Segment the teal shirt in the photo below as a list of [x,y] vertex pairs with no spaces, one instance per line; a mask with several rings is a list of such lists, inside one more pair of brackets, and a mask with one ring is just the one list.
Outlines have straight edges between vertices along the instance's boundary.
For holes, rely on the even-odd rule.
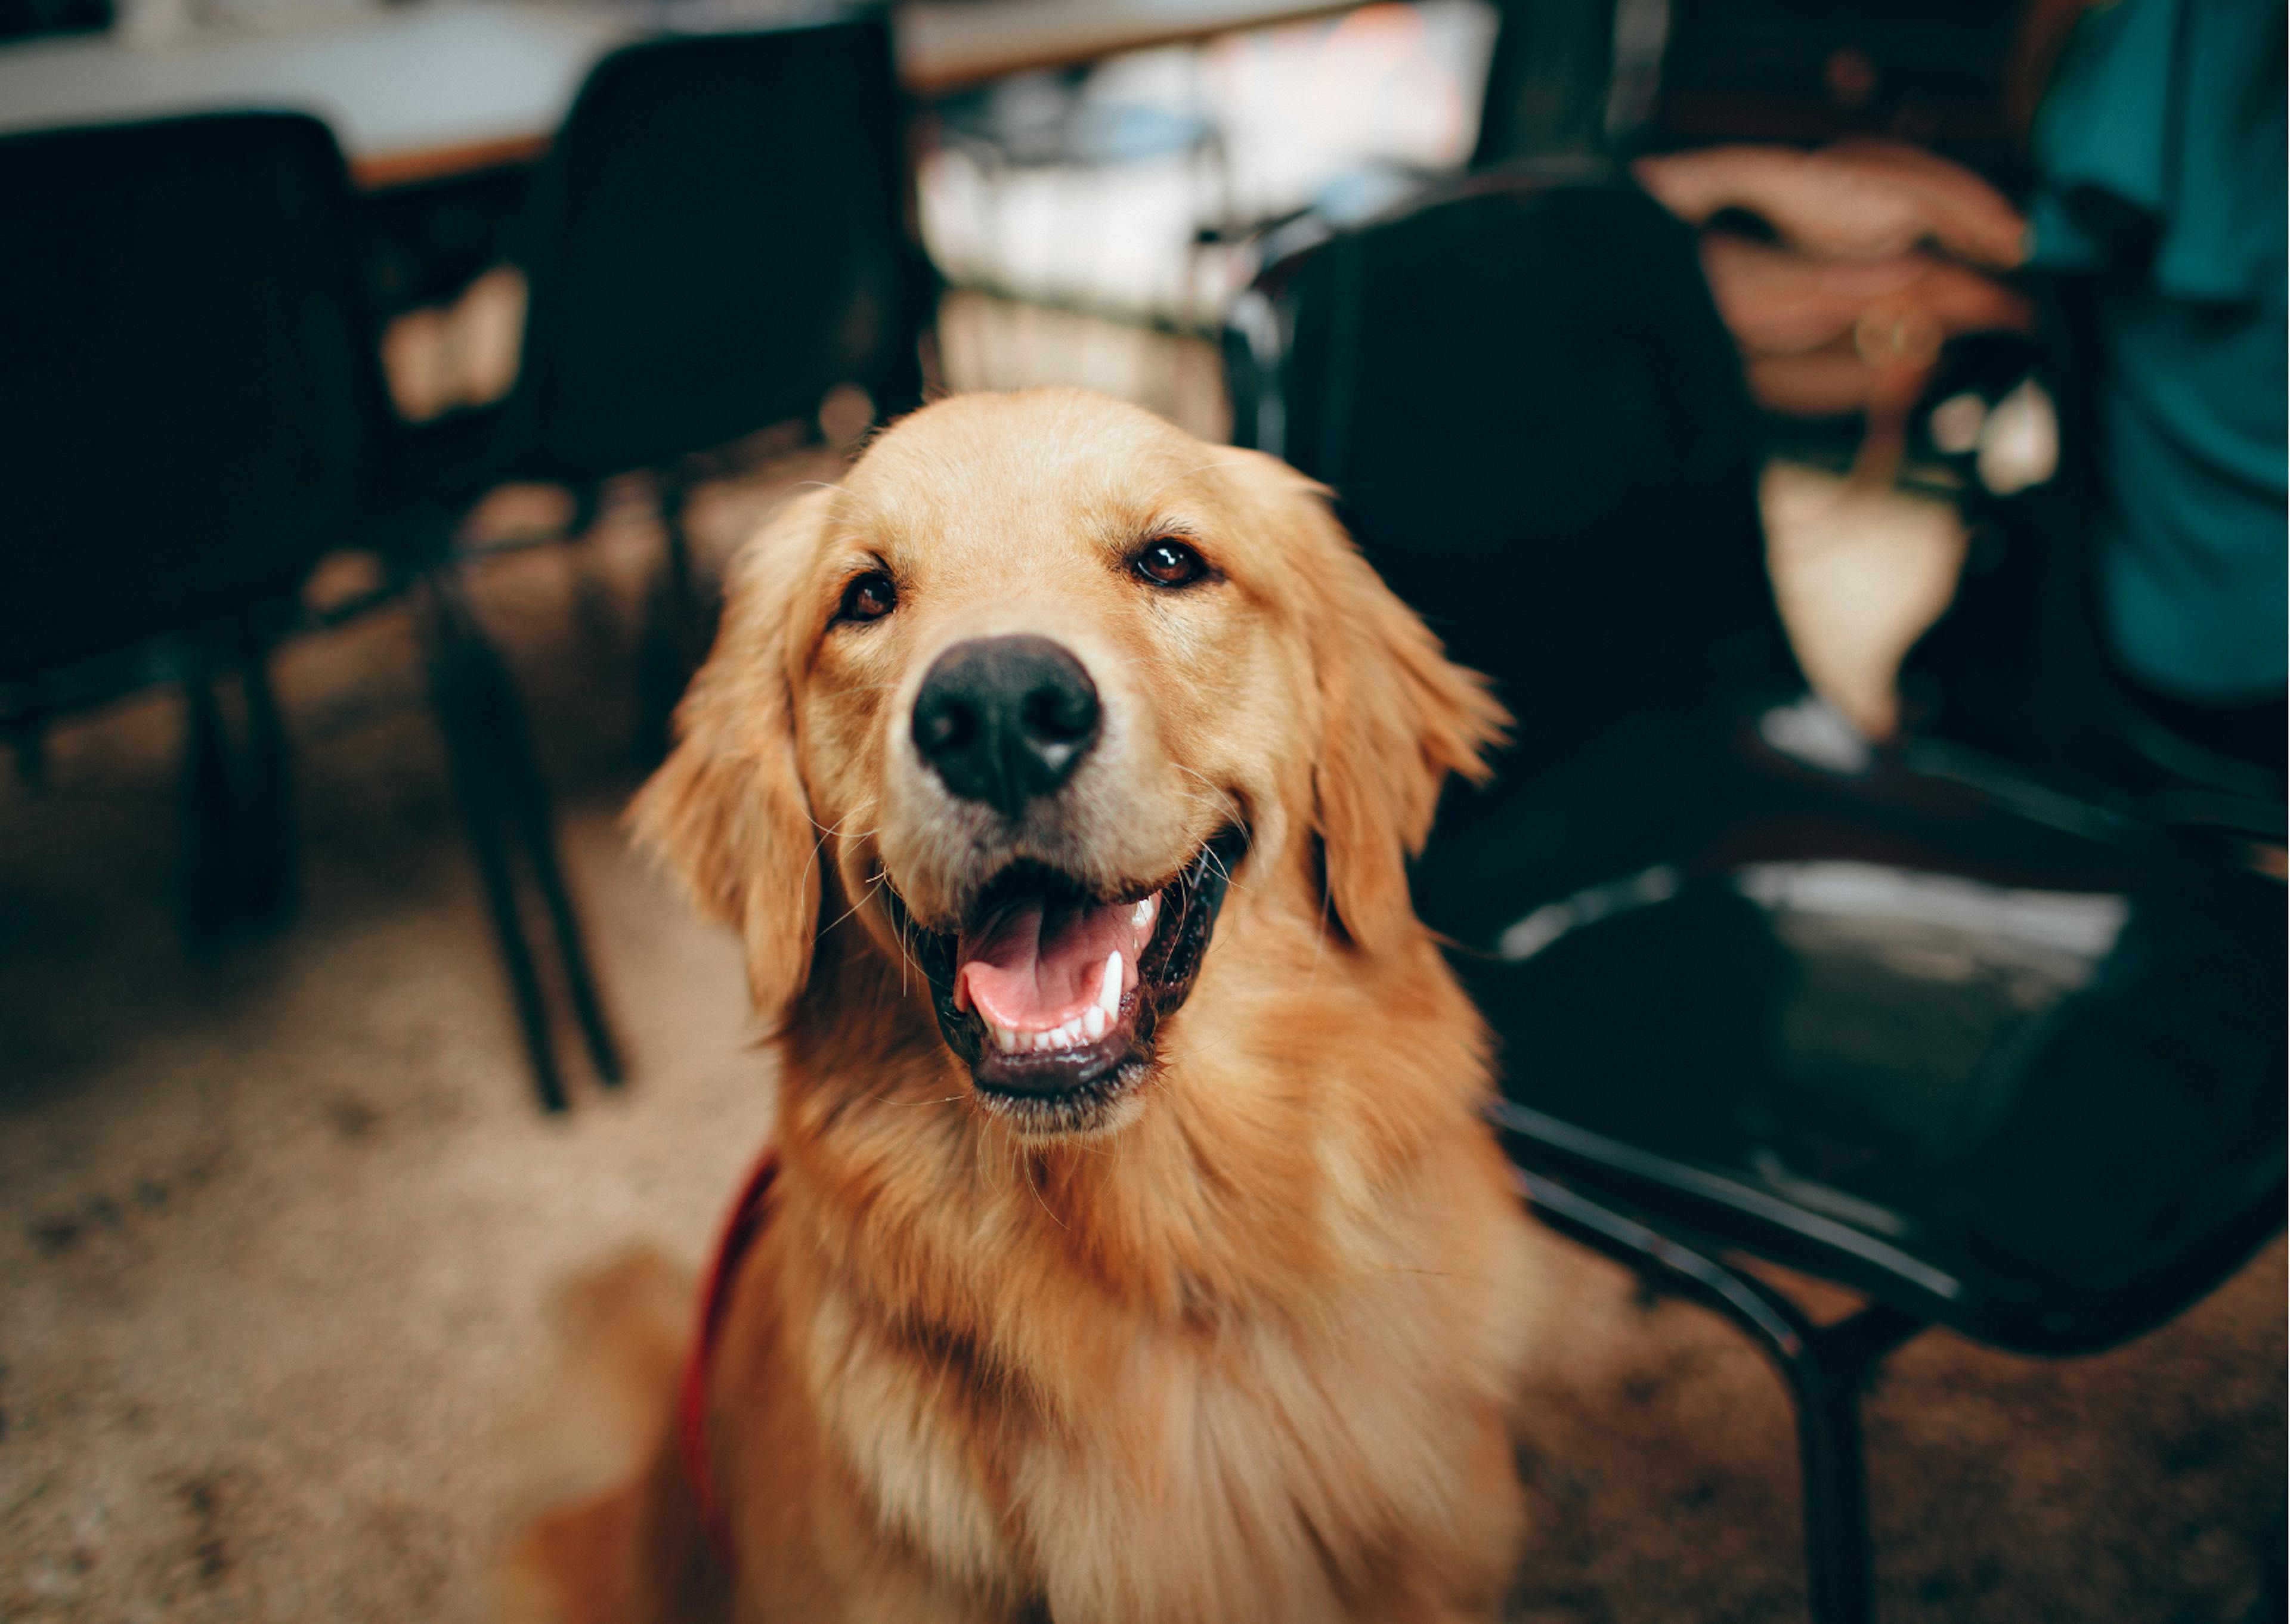
[[2097,274],[2102,500],[2097,521],[2102,604],[2117,656],[2132,676],[2186,700],[2229,703],[2278,694],[2285,686],[2290,541],[2286,541],[2286,194],[2283,0],[2119,0],[2086,14],[2066,48],[2032,132],[2039,188],[2030,213],[2034,264]]

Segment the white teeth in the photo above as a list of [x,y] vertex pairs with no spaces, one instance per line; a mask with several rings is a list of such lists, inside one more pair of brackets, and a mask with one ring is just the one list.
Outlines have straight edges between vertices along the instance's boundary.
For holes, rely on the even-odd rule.
[[[1123,950],[1117,948],[1105,960],[1094,1002],[1056,1028],[1034,1031],[1016,1030],[985,1020],[982,1008],[978,1012],[996,1048],[1004,1054],[1042,1053],[1098,1043],[1119,1019],[1120,1008],[1129,974]],[[1161,899],[1157,892],[1137,901],[1132,908],[1132,925],[1141,952],[1157,922]],[[957,1009],[973,1008],[965,979],[957,979],[954,997]]]
[[1122,981],[1122,957],[1117,951],[1109,957],[1097,1003],[1091,1004],[1056,1028],[1034,1031],[1019,1031],[989,1021],[984,1023],[996,1048],[1004,1053],[1045,1052],[1078,1047],[1099,1041],[1117,1016]]

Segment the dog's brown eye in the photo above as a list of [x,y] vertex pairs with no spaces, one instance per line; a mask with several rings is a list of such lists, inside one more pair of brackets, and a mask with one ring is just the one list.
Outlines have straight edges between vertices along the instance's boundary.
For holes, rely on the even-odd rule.
[[1182,587],[1201,579],[1208,572],[1205,563],[1190,546],[1165,537],[1149,543],[1133,563],[1137,572],[1156,584],[1166,587]]
[[866,622],[878,620],[890,613],[896,604],[897,594],[895,584],[888,575],[881,572],[870,572],[857,578],[847,587],[842,600],[838,619],[858,622]]

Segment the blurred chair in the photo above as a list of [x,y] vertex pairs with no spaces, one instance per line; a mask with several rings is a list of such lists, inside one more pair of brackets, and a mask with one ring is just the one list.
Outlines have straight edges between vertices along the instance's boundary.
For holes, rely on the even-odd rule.
[[[0,276],[9,361],[0,396],[0,716],[36,766],[39,731],[53,715],[155,682],[180,681],[188,694],[188,921],[201,932],[233,916],[275,920],[292,905],[295,864],[286,741],[268,673],[277,637],[308,620],[300,590],[323,552],[365,542],[392,560],[393,585],[423,590],[436,706],[542,1099],[553,1109],[564,1102],[510,868],[512,842],[521,846],[548,910],[580,1021],[602,1076],[620,1075],[556,856],[552,820],[518,700],[499,657],[466,611],[453,572],[409,542],[412,520],[374,505],[396,432],[359,285],[363,268],[349,180],[328,129],[303,116],[245,113],[22,135],[0,140],[0,212],[12,231]],[[236,769],[212,676],[228,662],[243,684],[250,759]]]
[[[1365,552],[1464,660],[1493,676],[1518,725],[1491,789],[1453,796],[1416,876],[1418,899],[1498,1033],[1504,1079],[1496,1116],[1541,1218],[1731,1316],[1774,1356],[1789,1383],[1800,1436],[1812,1612],[1823,1624],[1869,1619],[1872,1602],[1858,1417],[1861,1384],[1887,1351],[1933,1324],[2022,1353],[2089,1353],[2159,1325],[2214,1286],[2281,1225],[2285,1196],[2284,890],[2147,825],[2026,782],[1959,748],[1871,749],[1804,689],[1764,578],[1751,412],[1685,228],[1612,172],[1580,167],[1486,178],[1268,269],[1229,338],[1237,434],[1331,484]],[[1842,1323],[1819,1326],[1740,1254],[1841,1283],[1869,1300]]]
[[1523,158],[1601,155],[1607,151],[1608,86],[1614,63],[1618,10],[1626,26],[1632,15],[1631,0],[1494,0],[1498,18],[1471,166],[1476,171]]
[[698,455],[787,420],[813,420],[824,396],[838,383],[865,388],[879,417],[920,404],[918,343],[933,303],[928,269],[908,231],[905,112],[885,16],[877,9],[838,20],[754,32],[658,39],[625,47],[595,67],[534,182],[516,252],[530,287],[518,378],[500,404],[424,424],[417,432],[411,486],[428,500],[459,511],[507,480],[532,478],[572,488],[582,530],[605,478],[642,469],[654,476],[667,537],[667,564],[647,632],[644,709],[654,744],[708,636],[682,517]]
[[0,0],[0,44],[52,35],[101,31],[115,26],[115,8],[109,0]]

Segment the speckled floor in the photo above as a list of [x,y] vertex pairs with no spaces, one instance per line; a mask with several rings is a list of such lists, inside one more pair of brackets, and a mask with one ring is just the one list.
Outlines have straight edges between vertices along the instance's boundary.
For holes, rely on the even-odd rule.
[[[770,1116],[769,1064],[749,1050],[732,944],[691,924],[621,848],[626,634],[653,540],[638,508],[624,509],[585,556],[536,551],[492,566],[479,595],[540,716],[595,948],[637,1070],[619,1096],[581,1085],[572,1114],[546,1121],[534,1111],[420,692],[411,627],[393,612],[292,649],[283,664],[308,846],[304,908],[288,930],[195,954],[173,924],[176,701],[141,699],[59,732],[47,789],[0,788],[0,1620],[466,1620],[483,1616],[480,1574],[508,1480],[498,1434],[546,1364],[545,1294],[568,1271],[639,1236],[694,1256]],[[2285,1252],[2279,1242],[2179,1324],[2102,1358],[2061,1365],[2004,1357],[1932,1335],[1895,1356],[1868,1409],[1872,1491],[1886,1622],[2065,1620],[2236,1624],[2260,1617],[2262,1562],[2282,1557],[2285,1506]],[[1643,1300],[1620,1270],[1550,1241],[1559,1292],[1524,1461],[1536,1516],[1513,1616],[1521,1620],[1777,1620],[1801,1618],[1794,1464],[1780,1388],[1750,1349],[1693,1307]],[[710,494],[701,528],[720,544],[775,498],[773,480]]]

